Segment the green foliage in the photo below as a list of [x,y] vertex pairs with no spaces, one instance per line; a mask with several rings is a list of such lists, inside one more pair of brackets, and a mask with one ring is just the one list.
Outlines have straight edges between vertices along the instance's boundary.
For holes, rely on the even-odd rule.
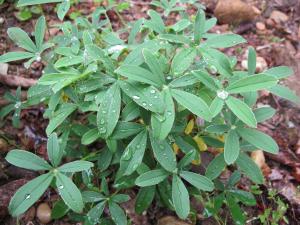
[[[128,5],[117,6],[113,0],[107,8],[97,8],[90,17],[77,17],[74,22],[66,21],[58,26],[62,33],[45,43],[44,36],[47,29],[44,17],[40,17],[36,24],[33,41],[21,28],[9,28],[8,36],[25,51],[7,53],[0,56],[0,62],[30,59],[25,64],[28,68],[32,62],[44,60],[48,64],[37,84],[29,89],[27,102],[20,102],[20,88],[15,95],[5,94],[10,104],[1,110],[1,119],[15,109],[14,122],[23,108],[41,103],[47,106],[44,116],[49,122],[46,132],[48,138],[47,149],[49,162],[27,151],[11,150],[6,158],[9,163],[26,169],[48,171],[21,187],[12,199],[9,208],[13,216],[20,215],[39,199],[49,186],[57,189],[61,199],[54,204],[52,218],[60,218],[66,214],[79,215],[78,220],[87,224],[127,224],[127,217],[120,204],[129,200],[127,195],[122,194],[125,190],[139,187],[135,208],[137,213],[142,213],[154,202],[175,211],[180,218],[186,219],[191,213],[190,197],[206,196],[207,191],[213,200],[207,202],[207,216],[216,216],[223,204],[227,205],[236,224],[245,224],[246,218],[239,204],[254,205],[255,199],[252,194],[235,188],[242,174],[259,184],[265,182],[261,171],[248,155],[251,150],[260,149],[276,155],[278,147],[272,138],[256,129],[257,124],[271,118],[276,111],[268,106],[256,108],[257,91],[266,89],[274,94],[297,103],[300,99],[292,92],[277,82],[293,73],[288,67],[281,66],[256,74],[256,54],[253,48],[249,49],[248,72],[236,70],[234,60],[217,49],[245,43],[245,39],[235,34],[212,34],[207,32],[216,24],[216,18],[206,19],[202,6],[193,1],[152,1],[153,6],[163,8],[165,17],[172,12],[178,12],[181,19],[174,25],[166,26],[161,14],[152,9],[148,11],[149,18],[136,21],[125,26],[124,30],[114,31],[107,15],[107,10],[121,11],[127,9]],[[20,0],[19,6],[58,2],[58,16],[62,21],[70,6],[69,1],[49,0]],[[201,162],[201,155],[209,146],[216,154],[212,154],[212,159],[203,175],[193,169]],[[228,165],[236,170],[225,185],[218,178]],[[186,4],[193,4],[199,8],[197,14],[190,17],[186,12]],[[128,40],[123,40],[120,34],[125,32],[129,35]],[[65,156],[74,161],[63,164]],[[52,56],[47,57],[45,50]]]

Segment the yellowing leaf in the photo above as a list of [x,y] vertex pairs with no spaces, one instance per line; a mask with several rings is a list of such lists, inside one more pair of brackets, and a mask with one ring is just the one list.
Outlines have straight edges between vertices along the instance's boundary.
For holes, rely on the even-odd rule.
[[190,134],[192,131],[194,127],[195,123],[194,119],[191,119],[188,123],[185,129],[185,134]]
[[200,137],[196,135],[196,136],[193,137],[194,140],[197,144],[199,151],[205,151],[207,150],[207,146],[203,139]]
[[172,147],[175,154],[177,155],[178,154],[180,150],[177,144],[175,143],[173,143]]
[[200,158],[196,160],[193,160],[192,163],[194,165],[200,165],[201,163],[201,159]]

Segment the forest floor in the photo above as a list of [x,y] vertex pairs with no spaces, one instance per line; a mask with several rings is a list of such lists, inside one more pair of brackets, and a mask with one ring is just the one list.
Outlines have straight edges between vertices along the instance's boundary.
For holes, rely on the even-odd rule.
[[[207,17],[218,16],[223,24],[218,24],[212,31],[221,33],[228,32],[235,32],[247,39],[248,43],[227,51],[227,53],[236,55],[240,67],[245,69],[246,51],[246,46],[251,45],[257,50],[258,70],[262,71],[269,67],[284,65],[291,66],[296,73],[284,82],[300,96],[300,0],[248,0],[246,5],[237,0],[229,1],[232,7],[225,7],[220,4],[229,0],[220,0],[218,4],[215,0],[199,1],[206,6]],[[259,128],[273,137],[279,145],[280,151],[278,155],[265,154],[258,152],[251,156],[261,168],[266,179],[266,184],[260,187],[262,191],[256,207],[245,209],[250,217],[255,219],[247,224],[261,224],[254,218],[265,213],[268,208],[275,212],[279,211],[282,206],[286,208],[285,217],[289,220],[289,224],[300,224],[300,107],[278,98],[267,92],[260,92],[259,103],[268,104],[277,110],[276,115],[271,119],[261,124]],[[21,126],[18,130],[12,126],[10,116],[0,123],[0,224],[16,224],[15,219],[10,218],[7,211],[7,206],[10,198],[17,189],[37,174],[8,165],[4,158],[7,152],[13,148],[30,149],[41,156],[46,154],[46,140],[45,129],[48,122],[43,118],[44,106],[40,105],[22,110],[21,115]],[[26,89],[30,86],[41,76],[44,65],[35,61],[29,69],[25,69],[22,64],[11,63],[7,64],[0,64],[0,108],[8,104],[3,98],[4,93],[8,91],[15,92],[18,85],[22,84],[22,98],[26,100]],[[0,54],[17,49],[9,39],[6,32],[9,27],[20,27],[28,32],[32,33],[35,22],[39,15],[34,14],[31,19],[24,21],[18,19],[18,9],[9,1],[0,5]],[[149,224],[156,224],[163,216],[174,214],[155,208],[150,210],[147,215],[139,216],[134,215],[132,204],[128,203],[128,214],[135,225]],[[121,12],[125,21],[130,21],[147,16],[146,12],[150,5],[150,1],[131,1],[131,8]],[[57,35],[58,31],[53,25],[60,22],[57,18],[54,5],[43,7],[43,13],[46,17],[49,27],[47,38]],[[89,15],[98,5],[92,1],[86,1],[77,5],[73,5],[67,18],[71,19],[74,15]],[[35,217],[35,207],[33,207],[20,219],[20,224],[40,224]],[[108,14],[113,22],[115,28],[123,26],[118,15],[112,11]],[[177,17],[176,13],[167,18],[168,23],[174,22]],[[2,76],[16,76],[21,78],[13,81],[5,79]],[[55,224],[73,224],[66,219],[52,223]],[[212,221],[203,219],[200,224],[217,224]],[[239,19],[243,22],[238,24],[234,22]],[[167,221],[158,223],[167,225]],[[279,224],[286,224],[283,219]],[[241,186],[250,185],[243,182]],[[45,197],[44,201],[52,201]],[[229,176],[224,172],[223,177]]]

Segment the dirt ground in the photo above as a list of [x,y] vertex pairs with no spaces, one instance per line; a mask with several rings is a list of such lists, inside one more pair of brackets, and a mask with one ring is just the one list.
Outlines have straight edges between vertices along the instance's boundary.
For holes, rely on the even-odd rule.
[[[300,96],[300,0],[247,0],[248,7],[258,15],[238,24],[234,23],[217,24],[213,31],[222,33],[232,31],[241,35],[248,40],[248,44],[226,50],[228,54],[235,54],[238,58],[239,67],[243,68],[243,63],[246,59],[246,45],[252,45],[257,50],[259,71],[270,67],[284,65],[291,66],[296,73],[284,82]],[[275,189],[279,198],[289,206],[286,215],[291,224],[300,224],[300,107],[278,98],[267,92],[261,92],[259,103],[269,104],[277,110],[276,115],[270,120],[260,125],[260,129],[273,137],[279,143],[280,151],[278,155],[265,154],[257,156],[253,156],[256,162],[259,162],[267,181],[265,185],[260,187],[263,192],[259,198],[257,207],[245,209],[249,215],[254,217],[270,207],[276,210],[274,200],[268,199],[268,190]],[[7,207],[9,200],[15,191],[27,181],[36,176],[34,172],[20,169],[9,165],[4,159],[7,152],[12,148],[29,149],[41,156],[46,154],[45,144],[46,139],[45,130],[48,122],[43,118],[44,106],[40,105],[21,111],[21,126],[18,130],[12,126],[10,117],[4,121],[0,121],[0,224],[16,224],[16,220],[9,217]],[[0,54],[17,49],[8,38],[6,32],[7,28],[15,26],[20,27],[28,32],[32,33],[35,22],[39,15],[33,15],[32,19],[22,22],[16,18],[17,9],[8,1],[0,6],[0,18],[4,19],[0,26]],[[31,79],[38,79],[42,73],[44,64],[35,62],[29,69],[25,69],[21,63],[10,63],[7,70],[0,64],[0,76],[11,75]],[[136,216],[133,211],[133,201],[125,204],[127,213],[135,225],[148,224],[156,224],[159,219],[166,215],[175,215],[170,212],[161,210],[156,206],[151,207],[147,215]],[[147,16],[146,12],[149,7],[149,1],[131,1],[131,9],[121,12],[124,20],[130,21]],[[48,38],[57,34],[58,30],[51,25],[59,23],[54,10],[54,4],[43,8],[43,12],[49,25]],[[92,1],[87,1],[78,5],[74,5],[69,13],[78,12],[82,15],[87,15],[98,6]],[[7,83],[0,79],[0,108],[8,104],[3,98],[5,91],[16,91],[16,85]],[[37,208],[33,207],[20,218],[20,224],[40,224],[34,215]],[[211,0],[200,1],[207,7],[206,11],[208,18],[216,15],[217,1]],[[113,22],[115,28],[122,26],[118,15],[111,11],[109,15]],[[43,196],[42,201],[53,202],[50,192]],[[66,218],[60,221],[56,221],[52,224],[73,224]],[[176,13],[167,18],[168,24],[177,20]],[[201,220],[200,224],[216,224],[212,221]],[[241,188],[249,189],[248,183],[242,183]],[[22,97],[26,99],[26,86],[22,92]],[[261,224],[254,221],[247,224]],[[129,193],[134,197],[136,193]],[[285,224],[284,220],[279,224]],[[231,2],[240,2],[235,0]]]

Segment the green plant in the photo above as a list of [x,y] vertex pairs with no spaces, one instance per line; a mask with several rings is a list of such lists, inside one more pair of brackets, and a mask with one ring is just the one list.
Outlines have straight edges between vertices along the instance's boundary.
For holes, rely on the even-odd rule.
[[2,119],[12,112],[13,112],[12,123],[14,127],[19,127],[20,125],[20,116],[21,110],[23,107],[22,101],[21,98],[21,89],[20,86],[17,90],[15,95],[11,94],[10,92],[6,92],[3,98],[9,102],[9,104],[2,108],[1,107],[0,114],[0,118]]
[[288,209],[288,205],[282,201],[282,200],[275,189],[269,189],[268,192],[268,198],[271,203],[271,206],[265,208],[263,213],[259,215],[258,214],[258,218],[262,224],[267,225],[274,225],[279,224],[283,222],[286,224],[290,224],[286,216],[286,213]]
[[[229,181],[226,187],[220,189],[220,183],[217,178],[228,165],[246,175],[255,183],[263,183],[264,179],[260,170],[248,155],[251,150],[261,149],[274,154],[278,153],[278,146],[272,138],[256,129],[258,123],[271,118],[275,110],[268,106],[257,108],[255,104],[258,96],[257,91],[265,89],[284,98],[298,102],[297,96],[287,88],[278,84],[280,80],[292,74],[292,70],[284,66],[276,67],[255,75],[256,65],[256,54],[253,48],[249,48],[248,71],[235,71],[236,59],[226,55],[217,49],[232,47],[247,41],[237,34],[213,34],[207,32],[216,24],[216,19],[206,19],[204,11],[200,8],[193,19],[182,13],[184,18],[168,28],[157,11],[148,10],[149,18],[138,20],[124,29],[114,32],[105,8],[99,8],[88,18],[77,18],[74,23],[67,21],[58,26],[62,32],[44,45],[45,19],[40,17],[35,33],[36,44],[18,28],[10,28],[9,34],[17,31],[19,35],[10,35],[19,46],[30,52],[8,53],[0,56],[0,62],[8,62],[21,59],[32,58],[26,65],[35,60],[48,62],[44,72],[37,84],[29,89],[26,105],[32,105],[44,102],[48,107],[43,116],[50,120],[46,132],[49,137],[48,143],[52,143],[54,130],[63,141],[59,154],[75,159],[82,159],[85,166],[75,171],[61,171],[57,161],[53,169],[47,162],[27,164],[29,168],[51,171],[41,176],[47,177],[41,188],[37,188],[40,194],[26,203],[26,197],[17,193],[10,205],[15,205],[16,200],[24,202],[17,211],[10,207],[12,215],[18,215],[31,206],[46,189],[54,178],[58,183],[62,177],[71,183],[69,177],[71,172],[75,183],[80,184],[80,191],[73,192],[76,204],[69,203],[61,194],[66,204],[58,201],[52,216],[58,218],[68,213],[78,221],[84,221],[88,224],[102,223],[112,220],[118,225],[128,224],[125,214],[118,204],[128,200],[128,196],[121,193],[136,186],[140,187],[136,202],[136,212],[141,213],[146,210],[154,200],[163,206],[175,211],[180,218],[185,219],[190,215],[190,195],[199,196],[209,192],[218,194],[220,190],[224,192],[224,199],[235,219],[239,201],[255,203],[251,195],[233,187],[237,181]],[[222,152],[216,155],[207,168],[205,176],[194,172],[192,165],[200,162],[201,153],[208,146]],[[25,5],[62,1],[56,0],[21,0],[18,4]],[[24,152],[12,151],[7,156],[8,161],[16,165],[25,166],[10,158],[13,154],[18,161]],[[124,40],[119,37],[123,32],[128,33],[128,39]],[[80,192],[83,192],[85,207],[81,213],[83,205]],[[62,214],[57,214],[57,207],[65,209]],[[103,209],[108,205],[111,217]],[[44,52],[45,46],[50,49],[46,55]],[[67,206],[77,214],[68,211]],[[93,169],[89,162],[95,163]],[[235,221],[244,222],[244,218]]]

